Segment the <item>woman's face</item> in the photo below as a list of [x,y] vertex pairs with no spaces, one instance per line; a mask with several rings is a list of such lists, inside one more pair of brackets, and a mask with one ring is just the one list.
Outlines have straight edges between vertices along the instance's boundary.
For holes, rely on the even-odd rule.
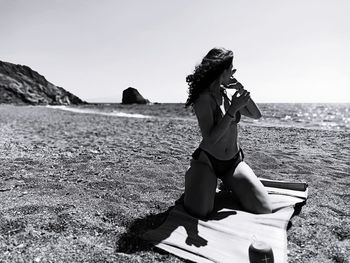
[[231,64],[228,69],[224,70],[221,76],[222,82],[222,84],[228,84],[230,83],[230,79],[233,74],[236,71],[234,70],[233,69],[233,65]]

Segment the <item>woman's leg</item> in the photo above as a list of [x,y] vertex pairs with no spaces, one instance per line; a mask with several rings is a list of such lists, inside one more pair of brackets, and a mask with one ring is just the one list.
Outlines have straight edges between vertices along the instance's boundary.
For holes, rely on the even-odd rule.
[[250,212],[258,214],[271,213],[271,203],[269,199],[268,194],[262,183],[260,181],[256,176],[251,168],[243,161],[238,164],[238,165],[233,173],[231,172],[222,178],[222,180],[225,186],[234,192],[237,196],[244,209]]
[[184,205],[187,211],[192,215],[199,218],[204,218],[208,216],[213,210],[217,183],[217,178],[209,164],[207,158],[202,151],[198,159],[199,160],[191,160],[191,166],[187,171],[185,175],[185,190]]

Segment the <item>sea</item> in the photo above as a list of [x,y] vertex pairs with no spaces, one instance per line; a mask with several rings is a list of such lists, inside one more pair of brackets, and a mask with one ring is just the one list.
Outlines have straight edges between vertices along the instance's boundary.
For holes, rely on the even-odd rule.
[[[244,117],[240,120],[242,124],[267,127],[289,127],[309,129],[344,131],[350,131],[350,103],[258,103],[258,106],[262,113],[263,117],[257,120]],[[63,110],[83,114],[97,114],[109,116],[113,116],[117,118],[152,118],[163,119],[180,120],[197,121],[196,117],[191,108],[185,108],[184,103],[158,103],[143,105],[131,104],[133,105],[124,105],[120,103],[95,103],[81,106],[46,106],[50,108]]]

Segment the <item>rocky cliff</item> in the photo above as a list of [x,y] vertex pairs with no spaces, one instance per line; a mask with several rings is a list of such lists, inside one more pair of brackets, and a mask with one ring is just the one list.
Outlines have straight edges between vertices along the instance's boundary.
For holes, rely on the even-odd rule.
[[64,104],[86,104],[81,99],[62,88],[54,85],[46,80],[44,76],[41,75],[27,66],[14,64],[0,61],[0,103],[30,104],[34,105],[45,104],[57,105]]

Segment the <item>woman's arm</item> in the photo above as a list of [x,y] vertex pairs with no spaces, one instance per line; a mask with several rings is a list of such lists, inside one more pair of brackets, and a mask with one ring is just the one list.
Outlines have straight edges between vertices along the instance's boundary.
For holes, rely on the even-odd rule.
[[[262,115],[258,107],[254,101],[250,98],[246,106],[242,108],[239,110],[241,114],[254,119],[259,119],[263,116]],[[236,80],[236,79],[232,77],[231,80],[232,83],[226,85],[226,88],[231,89],[236,89],[240,95],[241,93],[242,95],[243,91],[246,91],[241,83]]]
[[245,107],[244,107],[239,110],[241,114],[254,119],[260,119],[262,116],[261,112],[255,102],[251,99],[250,99]]

